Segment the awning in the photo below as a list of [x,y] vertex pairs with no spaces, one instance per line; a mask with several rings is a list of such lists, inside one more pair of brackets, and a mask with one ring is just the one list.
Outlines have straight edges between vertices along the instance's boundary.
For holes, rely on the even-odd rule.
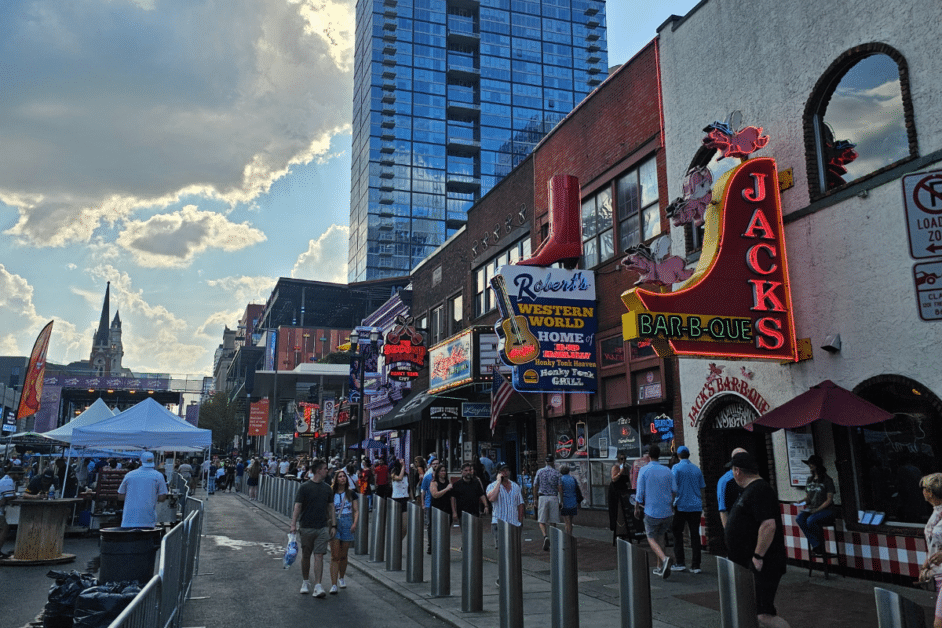
[[803,426],[820,419],[842,426],[859,426],[868,425],[888,420],[894,415],[859,397],[829,380],[825,380],[777,408],[763,415],[746,427],[751,430],[752,424],[777,429],[784,428],[788,429]]
[[445,405],[458,407],[453,402],[449,403],[441,398],[423,391],[414,391],[404,397],[384,416],[377,420],[374,426],[374,431],[385,431],[419,422],[430,414],[428,410],[432,405]]

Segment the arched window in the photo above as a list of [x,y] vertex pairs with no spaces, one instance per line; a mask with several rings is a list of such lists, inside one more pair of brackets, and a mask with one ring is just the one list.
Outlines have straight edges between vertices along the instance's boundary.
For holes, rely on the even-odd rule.
[[918,150],[906,61],[896,50],[884,44],[870,43],[847,51],[837,59],[818,81],[805,108],[804,125],[810,195],[813,199],[892,167],[898,163],[918,156]]

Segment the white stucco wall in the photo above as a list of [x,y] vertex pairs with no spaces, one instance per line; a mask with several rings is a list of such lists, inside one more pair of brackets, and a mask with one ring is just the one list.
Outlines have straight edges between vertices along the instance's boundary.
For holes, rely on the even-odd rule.
[[[818,79],[835,59],[852,47],[878,41],[897,49],[907,59],[920,156],[942,149],[942,102],[939,86],[942,81],[942,4],[935,0],[840,0],[824,3],[803,0],[796,2],[709,0],[673,30],[670,23],[659,34],[669,198],[680,197],[683,175],[703,136],[703,127],[735,110],[742,111],[744,125],[762,126],[772,140],[758,155],[775,157],[780,170],[793,168],[795,186],[781,194],[785,216],[809,205],[802,120],[805,105]],[[850,390],[866,379],[883,373],[910,376],[942,398],[942,322],[924,322],[919,318],[912,275],[916,260],[910,259],[900,180],[870,190],[866,197],[853,197],[786,225],[785,231],[797,336],[812,339],[814,359],[785,367],[775,362],[737,362],[683,359],[680,366],[686,440],[693,448],[697,435],[687,418],[712,361],[737,375],[744,364],[755,374],[751,383],[775,407],[827,378]],[[783,434],[774,436],[780,494],[784,500],[801,497],[788,487]],[[840,353],[830,354],[820,349],[826,335],[839,332],[843,343]],[[683,250],[682,231],[673,229],[674,251]],[[939,161],[921,170],[942,170]]]

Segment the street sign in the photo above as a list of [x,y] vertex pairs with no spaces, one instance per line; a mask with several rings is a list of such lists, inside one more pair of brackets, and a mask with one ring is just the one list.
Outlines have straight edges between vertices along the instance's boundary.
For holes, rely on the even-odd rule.
[[910,254],[915,259],[942,257],[942,171],[935,171],[904,176],[902,179],[904,204],[907,217],[907,224],[909,236]]
[[913,270],[915,286],[920,318],[925,321],[942,320],[942,261],[915,264]]
[[490,403],[484,402],[464,402],[461,404],[462,412],[462,416],[466,418],[485,418],[489,417],[491,408]]

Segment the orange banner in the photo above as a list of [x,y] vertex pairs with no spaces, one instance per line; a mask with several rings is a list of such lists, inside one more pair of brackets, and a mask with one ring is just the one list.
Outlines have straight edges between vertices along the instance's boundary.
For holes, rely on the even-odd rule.
[[18,420],[34,414],[39,410],[45,372],[47,351],[54,321],[50,321],[40,333],[34,345],[29,361],[16,418]]
[[267,398],[250,404],[250,413],[248,431],[248,436],[261,436],[268,434],[269,400]]

